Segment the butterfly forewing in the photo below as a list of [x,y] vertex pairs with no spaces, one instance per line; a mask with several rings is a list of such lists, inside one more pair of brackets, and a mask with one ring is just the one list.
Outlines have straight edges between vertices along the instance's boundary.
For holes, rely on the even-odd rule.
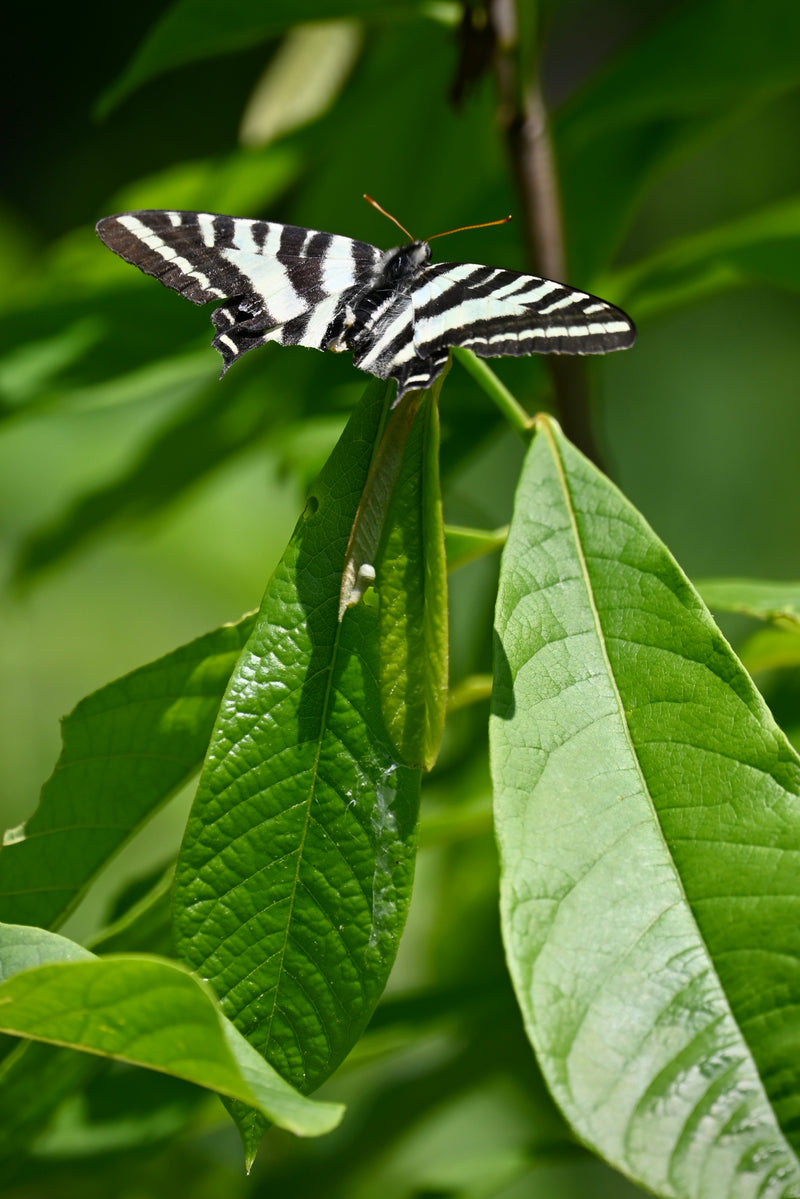
[[233,301],[216,309],[211,319],[218,331],[212,344],[222,353],[226,367],[245,350],[269,341],[323,348],[323,340],[342,303],[342,297],[365,282],[382,256],[377,248],[357,240],[295,226],[215,214],[180,211],[145,210],[105,218],[98,223],[97,232],[108,248],[198,305],[213,300]]
[[635,338],[634,326],[624,313],[598,298],[551,281],[498,268],[456,263],[429,265],[429,247],[423,242],[384,252],[362,241],[291,225],[205,213],[147,210],[103,218],[96,228],[102,240],[116,253],[195,303],[219,302],[211,317],[216,330],[212,345],[223,355],[224,370],[245,351],[270,341],[321,349],[352,350],[355,365],[379,377],[396,379],[399,393],[429,386],[442,370],[451,346],[465,346],[485,357],[551,352],[577,354],[602,353],[631,346]]

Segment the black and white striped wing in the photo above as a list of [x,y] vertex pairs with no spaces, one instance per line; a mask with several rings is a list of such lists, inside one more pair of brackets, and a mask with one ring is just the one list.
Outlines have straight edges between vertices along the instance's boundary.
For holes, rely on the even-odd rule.
[[553,281],[508,270],[470,264],[444,263],[428,267],[413,293],[414,311],[414,343],[420,359],[437,357],[450,346],[463,346],[483,357],[527,355],[533,353],[598,354],[631,347],[636,339],[636,328],[625,313],[601,299]]
[[291,225],[212,214],[181,211],[145,210],[106,217],[97,224],[98,235],[113,252],[197,304],[228,300],[212,312],[212,321],[217,331],[212,343],[224,358],[223,372],[245,351],[270,341],[325,349],[327,332],[343,319],[347,295],[367,284],[383,255],[377,248],[360,241]]

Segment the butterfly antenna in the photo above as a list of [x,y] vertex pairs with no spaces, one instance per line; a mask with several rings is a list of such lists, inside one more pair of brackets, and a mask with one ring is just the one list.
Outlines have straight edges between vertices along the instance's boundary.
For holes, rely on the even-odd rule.
[[438,233],[424,239],[427,242],[441,237],[460,232],[505,224],[512,220],[512,215],[510,214],[503,218],[496,220],[463,226],[446,231]]
[[372,206],[396,225],[409,239],[412,243],[416,240],[410,232],[393,216],[383,208],[380,204],[364,192],[363,198]]

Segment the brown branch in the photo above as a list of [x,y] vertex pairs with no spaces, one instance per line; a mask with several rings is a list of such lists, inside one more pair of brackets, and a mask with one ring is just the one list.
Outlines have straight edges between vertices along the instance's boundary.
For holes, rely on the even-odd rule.
[[[524,81],[519,78],[517,53],[518,44],[515,0],[489,0],[489,15],[496,37],[495,61],[499,103],[499,120],[504,131],[516,187],[520,198],[527,254],[534,270],[545,277],[566,283],[567,271],[565,240],[557,172],[548,115],[537,77]],[[584,362],[580,358],[561,355],[549,355],[547,361],[553,384],[559,415],[566,434],[592,460],[599,464],[599,453],[591,428],[588,378]]]

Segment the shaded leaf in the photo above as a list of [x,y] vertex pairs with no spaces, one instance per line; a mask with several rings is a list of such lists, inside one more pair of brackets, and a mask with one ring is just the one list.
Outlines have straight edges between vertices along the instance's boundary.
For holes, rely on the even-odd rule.
[[108,923],[89,943],[92,952],[102,955],[117,953],[151,953],[172,957],[172,911],[171,904],[174,867],[170,866],[167,870],[161,870],[153,883],[139,899]]
[[779,628],[767,628],[759,631],[749,638],[741,648],[740,653],[743,663],[751,673],[790,668],[800,666],[800,632]]
[[341,584],[338,614],[341,621],[348,608],[356,605],[375,576],[375,564],[387,513],[403,458],[411,428],[415,419],[422,392],[408,392],[393,409],[386,421],[386,417],[393,388],[391,384],[385,384],[381,398],[384,414],[381,421],[381,433],[373,454],[348,541]]
[[249,386],[223,390],[216,378],[156,433],[130,468],[112,481],[80,497],[54,524],[37,529],[21,545],[15,569],[17,579],[28,580],[80,549],[103,532],[157,513],[231,458],[251,448],[255,441],[286,416],[280,405],[265,398],[263,383],[252,379]]
[[[362,604],[338,622],[337,607],[345,549],[382,420],[384,384],[371,384],[314,488],[292,539],[269,584],[256,622],[223,701],[179,859],[174,893],[176,942],[183,958],[214,986],[225,1012],[278,1070],[305,1091],[328,1077],[360,1035],[385,984],[405,918],[413,874],[420,773],[400,766],[386,736],[377,691],[377,616]],[[255,1151],[261,1124],[240,1113],[240,1126],[249,1152]]]
[[508,531],[507,526],[494,530],[475,529],[452,525],[446,525],[444,530],[447,565],[448,571],[454,571],[474,560],[502,548],[505,543]]
[[756,282],[800,288],[800,199],[791,200],[759,210],[744,217],[680,239],[629,267],[613,272],[598,284],[601,289],[606,286],[612,290],[618,302],[630,307],[638,320],[734,287]]
[[790,0],[766,0],[757,22],[750,21],[745,0],[695,0],[690,4],[670,5],[650,28],[592,80],[563,108],[556,121],[556,138],[560,153],[567,226],[572,236],[571,254],[581,278],[589,281],[610,256],[633,207],[649,180],[703,138],[738,115],[797,85],[800,78],[800,58],[795,51],[800,39],[800,9]]
[[6,1162],[23,1156],[31,1141],[38,1137],[55,1111],[67,1098],[83,1088],[108,1068],[110,1063],[94,1055],[73,1052],[59,1046],[23,1039],[16,1044],[0,1064],[0,1161]]
[[0,985],[0,1030],[6,1033],[62,1045],[167,1073],[256,1106],[269,1120],[299,1135],[317,1135],[331,1130],[341,1120],[342,1106],[309,1100],[292,1089],[261,1058],[222,1015],[210,988],[175,962],[143,957],[89,958],[77,962],[65,939],[36,929],[1,926],[0,931],[4,961],[6,943],[12,948],[17,963],[24,955],[25,941],[30,943],[30,958],[46,955],[49,944],[51,964],[20,969]]
[[62,724],[63,748],[53,774],[43,787],[39,807],[24,825],[6,832],[0,858],[0,912],[5,922],[49,926],[61,923],[78,902],[96,874],[146,820],[183,785],[200,766],[225,686],[255,620],[251,613],[236,624],[220,628],[115,681],[82,700]]
[[491,732],[496,821],[503,870],[501,905],[507,956],[528,1032],[552,1091],[579,1136],[620,1169],[660,1195],[690,1196],[800,1195],[798,1077],[800,1038],[800,762],[686,578],[635,509],[543,418],[521,479],[502,569],[496,620],[496,683]]
[[741,613],[763,620],[773,621],[796,633],[800,628],[800,584],[780,581],[773,582],[749,579],[710,579],[697,581],[695,585],[706,603],[711,607],[720,611]]
[[104,116],[127,95],[152,77],[189,62],[246,48],[280,34],[298,23],[356,18],[384,21],[418,15],[429,7],[418,0],[394,0],[377,8],[371,0],[273,0],[268,8],[256,8],[242,0],[230,0],[223,11],[206,0],[177,0],[153,27],[119,80],[105,92],[98,106],[99,113]]

